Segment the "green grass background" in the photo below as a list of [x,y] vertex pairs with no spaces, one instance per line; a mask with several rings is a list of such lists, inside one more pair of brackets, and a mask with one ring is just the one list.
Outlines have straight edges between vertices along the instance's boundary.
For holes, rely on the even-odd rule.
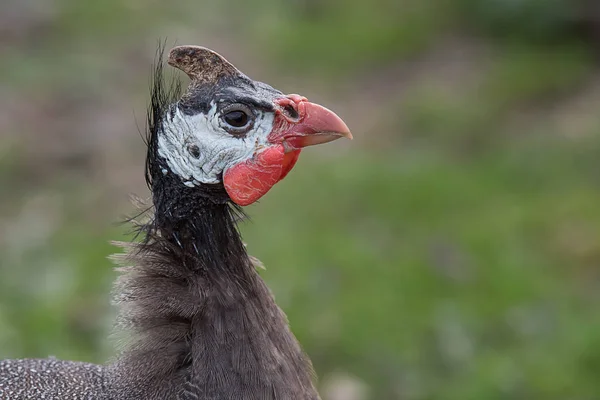
[[[553,0],[321,1],[194,2],[190,1],[53,1],[50,17],[32,32],[8,38],[0,49],[0,86],[6,105],[18,97],[28,104],[67,102],[62,113],[43,115],[39,130],[24,136],[21,126],[31,110],[6,116],[11,122],[0,134],[0,358],[48,356],[104,363],[113,353],[108,336],[113,316],[108,294],[115,273],[106,257],[115,250],[107,241],[127,238],[127,228],[116,224],[128,210],[126,194],[143,189],[143,150],[135,128],[110,139],[131,150],[121,161],[137,172],[115,188],[102,179],[104,171],[118,169],[112,161],[85,168],[44,158],[47,142],[61,140],[44,123],[56,117],[85,129],[86,120],[71,120],[73,103],[122,104],[131,120],[142,121],[151,61],[157,38],[210,45],[252,75],[288,92],[308,92],[348,120],[356,139],[351,143],[336,142],[319,149],[307,149],[293,172],[256,205],[247,208],[252,219],[241,227],[250,251],[267,266],[263,274],[289,317],[293,330],[313,360],[325,392],[332,378],[343,374],[367,388],[356,399],[550,399],[591,400],[600,398],[600,116],[600,93],[594,41],[579,28],[588,22],[584,2]],[[42,5],[32,1],[21,13],[35,13]],[[66,158],[78,150],[65,140]]]

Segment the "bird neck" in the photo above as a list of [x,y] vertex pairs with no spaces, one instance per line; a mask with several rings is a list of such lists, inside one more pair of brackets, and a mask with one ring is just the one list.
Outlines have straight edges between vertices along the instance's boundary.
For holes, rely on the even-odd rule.
[[120,261],[132,266],[122,268],[122,275],[116,284],[122,324],[135,339],[129,343],[117,365],[122,384],[131,392],[134,386],[143,398],[172,398],[184,392],[196,394],[200,398],[231,398],[264,399],[287,398],[316,400],[318,396],[312,382],[312,367],[289,328],[284,313],[277,307],[269,290],[256,271],[246,251],[237,228],[235,210],[229,204],[202,204],[185,218],[170,219],[164,214],[155,216],[154,228],[149,229],[145,242],[130,245]]

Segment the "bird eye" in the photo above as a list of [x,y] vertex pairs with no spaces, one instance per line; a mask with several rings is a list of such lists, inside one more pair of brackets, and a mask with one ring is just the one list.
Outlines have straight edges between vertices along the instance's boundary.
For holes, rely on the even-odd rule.
[[246,106],[241,104],[234,104],[223,110],[222,119],[225,124],[224,128],[230,133],[239,135],[247,132],[253,126],[253,118],[254,116],[250,109]]
[[228,113],[224,116],[225,122],[234,127],[241,128],[239,127],[244,127],[248,122],[248,116],[245,112],[241,111],[237,110],[239,111],[232,111]]

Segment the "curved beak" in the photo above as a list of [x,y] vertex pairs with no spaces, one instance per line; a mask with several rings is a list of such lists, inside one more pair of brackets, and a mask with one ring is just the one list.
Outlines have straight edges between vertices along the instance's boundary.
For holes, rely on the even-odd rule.
[[270,143],[283,143],[286,153],[305,147],[329,142],[344,137],[352,140],[352,135],[348,127],[340,117],[323,106],[309,102],[304,97],[297,95],[291,95],[274,101],[278,106],[274,123],[274,128],[267,138]]

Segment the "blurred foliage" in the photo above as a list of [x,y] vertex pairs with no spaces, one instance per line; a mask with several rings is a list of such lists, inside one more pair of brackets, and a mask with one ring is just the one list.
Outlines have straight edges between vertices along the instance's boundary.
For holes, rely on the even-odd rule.
[[583,85],[591,72],[593,66],[588,52],[580,46],[562,46],[554,47],[525,45],[517,47],[511,46],[503,46],[499,48],[488,68],[475,79],[476,83],[459,91],[448,92],[436,86],[428,85],[420,86],[410,93],[408,102],[404,105],[407,112],[395,123],[406,126],[407,130],[415,134],[411,139],[415,141],[427,141],[439,144],[443,143],[446,148],[460,149],[472,151],[495,147],[507,138],[497,135],[505,128],[497,122],[514,112],[515,108],[531,108],[562,95],[566,95]]
[[[140,94],[149,70],[122,71],[121,65],[143,54],[144,67],[158,36],[187,36],[191,30],[199,42],[219,36],[225,45],[249,55],[276,80],[292,75],[303,77],[305,84],[325,93],[336,87],[351,87],[343,96],[365,100],[360,113],[340,99],[340,113],[357,123],[374,118],[368,132],[355,132],[356,141],[345,152],[325,158],[319,150],[305,151],[297,168],[257,205],[247,210],[253,219],[242,227],[250,252],[266,264],[264,275],[290,319],[294,331],[310,355],[324,384],[339,370],[367,383],[369,399],[595,399],[600,391],[600,309],[600,252],[599,119],[595,113],[600,97],[577,99],[597,79],[598,69],[593,57],[594,43],[577,29],[582,19],[592,20],[584,1],[554,0],[323,1],[309,0],[259,0],[247,8],[234,1],[149,3],[119,0],[83,2],[64,0],[57,2],[55,20],[39,35],[2,50],[9,56],[0,58],[3,86],[26,97],[52,98],[57,91],[90,93],[111,103],[117,99],[111,88],[119,85]],[[106,223],[120,219],[109,203],[104,210],[90,206],[100,190],[88,176],[55,174],[32,180],[27,150],[35,143],[16,143],[0,137],[0,357],[57,357],[103,362],[114,353],[106,339],[113,318],[107,297],[114,274],[105,257],[114,251],[107,240],[126,237],[126,228]],[[474,45],[480,50],[464,61],[466,72],[455,79],[435,55],[440,47]],[[420,75],[403,68],[411,64]]]
[[585,0],[458,0],[462,5],[461,11],[465,21],[469,26],[492,36],[524,41],[546,42],[550,41],[561,40],[565,38],[572,39],[571,34],[574,26],[579,18],[585,14]]
[[369,2],[354,2],[350,7],[345,1],[339,0],[324,2],[306,0],[296,2],[295,7],[289,7],[288,3],[282,2],[276,12],[284,16],[275,23],[263,23],[264,35],[280,38],[273,43],[277,58],[292,61],[299,68],[317,69],[322,74],[325,67],[330,74],[342,70],[354,70],[358,67],[370,67],[378,62],[388,61],[416,53],[432,43],[448,22],[443,3],[425,2],[416,0],[400,1],[381,1],[376,6]]

